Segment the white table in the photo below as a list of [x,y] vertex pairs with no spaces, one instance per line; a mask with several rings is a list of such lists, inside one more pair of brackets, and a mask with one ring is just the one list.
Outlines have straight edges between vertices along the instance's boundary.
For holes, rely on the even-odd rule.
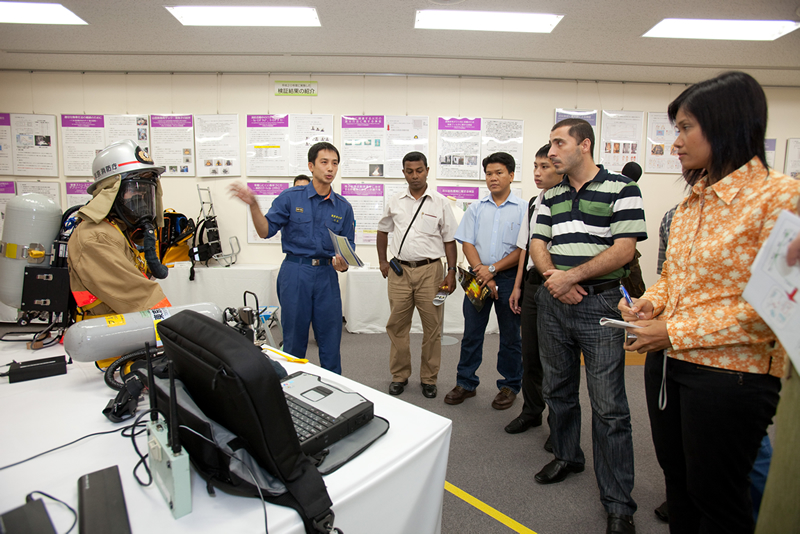
[[[183,305],[201,302],[213,302],[223,310],[227,307],[239,307],[243,305],[243,291],[251,291],[257,295],[260,306],[278,305],[276,282],[279,265],[255,264],[235,264],[229,267],[216,266],[206,267],[200,264],[195,266],[195,280],[189,281],[190,263],[175,263],[166,279],[159,280],[162,289],[172,305]],[[255,306],[254,300],[248,295],[248,305]]]
[[[347,534],[440,533],[443,495],[452,421],[311,365],[285,364],[289,373],[301,369],[338,382],[368,397],[375,404],[375,413],[391,421],[389,431],[362,454],[324,479],[333,503],[337,526]],[[27,494],[35,490],[43,491],[63,500],[77,509],[77,480],[79,476],[118,464],[133,533],[184,533],[211,532],[264,533],[262,504],[258,499],[233,497],[218,490],[215,498],[209,497],[202,477],[192,472],[193,513],[174,521],[157,487],[140,487],[130,473],[137,460],[130,441],[117,433],[93,437],[20,465],[0,471],[0,514],[22,505]],[[125,426],[111,423],[100,412],[115,392],[105,386],[100,373],[92,364],[78,363],[68,366],[67,375],[13,384],[0,377],[0,437],[1,465],[10,464],[91,433]],[[303,534],[304,530],[298,515],[290,509],[268,504],[269,533]],[[0,365],[16,360],[22,361],[63,354],[61,348],[49,348],[34,353],[3,343],[0,347]],[[73,517],[59,504],[43,499],[58,532],[66,532]],[[140,450],[147,448],[142,436],[139,441]]]
[[[346,281],[343,281],[343,311],[348,332],[353,333],[385,333],[385,327],[390,315],[388,295],[388,282],[383,277],[379,269],[351,269],[339,279],[346,277]],[[464,327],[462,307],[464,298],[464,290],[458,285],[454,293],[448,297],[444,304],[443,334],[462,334]],[[492,310],[486,332],[488,334],[499,332],[496,316]],[[421,321],[416,309],[413,316],[411,333],[422,333]]]

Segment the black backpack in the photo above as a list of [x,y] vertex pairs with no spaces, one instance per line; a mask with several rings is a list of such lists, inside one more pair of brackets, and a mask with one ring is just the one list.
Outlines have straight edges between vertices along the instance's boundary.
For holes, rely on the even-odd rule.
[[[207,481],[210,493],[214,486],[234,495],[260,497],[251,477],[258,479],[264,498],[276,504],[293,507],[301,515],[307,533],[331,532],[333,524],[332,504],[321,475],[310,459],[302,452],[277,373],[270,360],[249,340],[234,330],[206,316],[188,309],[159,323],[157,327],[167,357],[181,383],[176,382],[178,406],[179,437],[197,471]],[[161,380],[157,387],[159,410],[169,414],[168,381]]]

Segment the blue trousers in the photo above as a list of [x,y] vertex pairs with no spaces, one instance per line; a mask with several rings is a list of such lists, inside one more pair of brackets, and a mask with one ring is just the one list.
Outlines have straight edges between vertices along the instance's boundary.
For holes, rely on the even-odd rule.
[[299,358],[305,358],[308,342],[309,324],[312,328],[319,347],[320,366],[341,375],[341,362],[340,347],[342,331],[342,305],[337,273],[332,266],[316,266],[283,261],[277,279],[277,293],[281,308],[281,318],[284,340],[283,351]]
[[543,373],[543,394],[549,410],[549,421],[555,457],[561,460],[583,464],[585,457],[580,445],[581,411],[579,399],[581,352],[584,358],[587,386],[592,409],[592,435],[594,468],[602,504],[608,513],[632,515],[638,507],[630,495],[634,484],[634,467],[631,422],[624,381],[624,330],[599,326],[600,319],[606,317],[622,320],[616,304],[619,299],[619,289],[612,288],[596,295],[587,295],[576,305],[565,304],[556,299],[542,286],[535,296],[539,317],[538,332]]
[[509,269],[496,274],[495,279],[498,290],[498,301],[488,298],[479,313],[465,295],[463,303],[464,329],[461,345],[460,359],[457,369],[457,385],[469,391],[475,390],[480,382],[476,372],[482,362],[482,355],[485,331],[489,320],[491,308],[494,307],[498,322],[500,334],[500,345],[497,358],[497,370],[502,377],[497,382],[498,389],[508,387],[516,394],[520,391],[522,376],[521,339],[520,332],[520,316],[513,313],[509,306],[509,299],[513,290],[516,269]]

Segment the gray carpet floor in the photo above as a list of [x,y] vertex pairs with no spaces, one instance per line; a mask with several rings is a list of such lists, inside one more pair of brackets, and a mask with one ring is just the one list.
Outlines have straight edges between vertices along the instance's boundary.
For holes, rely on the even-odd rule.
[[[546,425],[515,435],[506,434],[502,428],[520,413],[521,397],[509,410],[496,411],[489,405],[497,392],[496,356],[499,344],[499,335],[486,335],[484,349],[484,362],[478,372],[481,382],[476,396],[457,406],[446,405],[443,400],[446,393],[455,386],[460,343],[442,347],[442,364],[438,381],[439,393],[436,399],[423,398],[418,377],[419,361],[413,362],[414,374],[400,399],[451,419],[453,426],[446,480],[486,504],[536,533],[551,534],[604,533],[606,524],[606,514],[601,504],[593,470],[591,439],[591,410],[582,375],[582,445],[587,459],[586,472],[570,475],[562,483],[544,486],[535,482],[534,475],[554,457],[542,448],[549,431]],[[626,387],[631,410],[635,460],[635,485],[633,496],[639,507],[635,521],[638,534],[666,534],[669,527],[656,518],[653,510],[665,500],[663,476],[655,458],[644,396],[642,366],[627,366],[626,371]],[[391,379],[388,369],[389,340],[385,334],[349,334],[345,329],[342,341],[343,375],[386,393]],[[442,534],[503,533],[515,531],[445,490],[442,526]],[[412,334],[412,355],[418,355],[422,336]],[[316,343],[311,341],[307,357],[318,364]]]

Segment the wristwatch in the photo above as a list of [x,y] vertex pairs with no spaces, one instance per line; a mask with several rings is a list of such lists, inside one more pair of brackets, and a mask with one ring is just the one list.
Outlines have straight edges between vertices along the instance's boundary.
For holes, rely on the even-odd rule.
[[493,264],[489,266],[488,267],[489,274],[490,273],[494,275],[496,271],[495,265]]
[[451,271],[455,271],[457,270],[456,267],[448,267],[447,271],[448,270],[449,271],[453,270]]

